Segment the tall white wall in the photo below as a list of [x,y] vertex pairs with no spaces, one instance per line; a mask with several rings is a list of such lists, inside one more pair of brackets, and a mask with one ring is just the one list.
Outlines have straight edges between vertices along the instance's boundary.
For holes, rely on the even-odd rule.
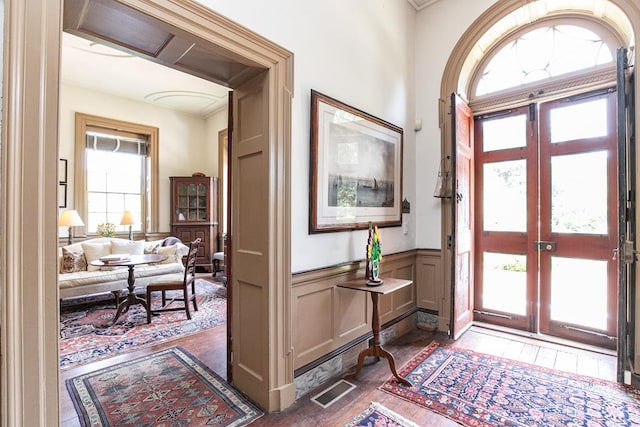
[[[493,4],[496,0],[442,0],[418,13],[416,19],[416,116],[423,118],[423,130],[417,133],[416,142],[416,158],[418,162],[416,176],[419,190],[416,196],[417,202],[417,229],[416,243],[419,248],[441,249],[441,200],[433,197],[441,155],[441,135],[439,125],[439,102],[442,78],[446,64],[453,52],[456,43],[477,17]],[[444,120],[451,120],[448,111]]]
[[[194,172],[201,172],[211,176],[217,176],[217,131],[207,124],[203,118],[111,95],[63,84],[60,91],[59,145],[59,157],[68,159],[68,208],[75,208],[73,194],[75,123],[75,113],[77,112],[136,123],[159,128],[159,231],[167,233],[170,229],[169,225],[170,195],[169,176],[189,176]],[[65,232],[61,227],[60,232],[63,236]]]
[[266,2],[258,0],[232,1],[197,0],[202,4],[254,31],[294,53],[294,95],[292,112],[292,271],[297,272],[361,259],[365,257],[366,231],[308,234],[310,115],[310,91],[313,89],[403,128],[404,132],[404,149],[403,194],[412,204],[411,214],[403,214],[407,235],[400,226],[381,229],[383,252],[390,253],[415,248],[415,133],[413,129],[415,116],[414,59],[415,12],[408,2],[401,0],[371,0],[366,2],[337,0],[309,1],[289,0],[274,0]]

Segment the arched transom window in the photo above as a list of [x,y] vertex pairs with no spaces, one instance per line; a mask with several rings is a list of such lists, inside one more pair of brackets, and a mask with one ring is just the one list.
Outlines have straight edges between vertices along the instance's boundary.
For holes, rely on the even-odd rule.
[[535,100],[549,99],[574,93],[606,87],[615,84],[615,66],[616,50],[621,47],[627,47],[630,57],[634,52],[635,39],[630,21],[620,8],[610,0],[530,0],[485,28],[464,59],[458,78],[456,92],[469,103],[475,114],[523,105]]
[[613,63],[615,46],[609,44],[591,29],[576,25],[559,24],[561,25],[546,25],[526,32],[504,43],[488,61],[482,70],[480,77],[477,81],[475,95],[480,96],[587,69],[606,64]]

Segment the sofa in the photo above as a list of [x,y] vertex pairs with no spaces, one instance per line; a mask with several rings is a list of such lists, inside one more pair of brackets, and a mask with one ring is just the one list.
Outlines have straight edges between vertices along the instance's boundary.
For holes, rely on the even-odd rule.
[[182,258],[187,255],[189,248],[177,239],[170,237],[166,239],[151,241],[134,241],[118,238],[93,238],[59,248],[59,270],[58,283],[60,299],[84,296],[101,293],[112,292],[118,299],[121,291],[127,288],[128,267],[115,266],[97,267],[89,264],[94,260],[107,255],[116,254],[156,254],[169,256],[166,260],[159,263],[140,265],[134,269],[136,287],[144,287],[149,283],[164,276],[184,272]]

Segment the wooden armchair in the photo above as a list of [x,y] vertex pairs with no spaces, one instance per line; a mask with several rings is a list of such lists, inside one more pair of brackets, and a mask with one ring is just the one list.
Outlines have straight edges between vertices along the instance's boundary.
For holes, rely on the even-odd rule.
[[[146,289],[147,313],[147,323],[150,323],[152,314],[168,311],[172,311],[185,310],[187,319],[191,320],[191,315],[189,307],[189,302],[193,303],[194,311],[198,310],[196,298],[195,284],[196,257],[202,239],[198,238],[190,243],[184,274],[175,274],[160,280],[149,283]],[[153,291],[160,291],[162,298],[162,307],[155,309],[152,308],[151,296]],[[167,301],[166,291],[182,291],[182,296],[176,296]],[[170,307],[175,301],[183,301],[184,305],[174,306]]]

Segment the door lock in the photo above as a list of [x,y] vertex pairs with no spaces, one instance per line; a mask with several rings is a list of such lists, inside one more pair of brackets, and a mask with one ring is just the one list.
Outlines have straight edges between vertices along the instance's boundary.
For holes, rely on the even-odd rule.
[[555,252],[556,248],[556,242],[544,241],[537,241],[536,243],[535,241],[536,250],[540,252],[544,251],[545,252]]

